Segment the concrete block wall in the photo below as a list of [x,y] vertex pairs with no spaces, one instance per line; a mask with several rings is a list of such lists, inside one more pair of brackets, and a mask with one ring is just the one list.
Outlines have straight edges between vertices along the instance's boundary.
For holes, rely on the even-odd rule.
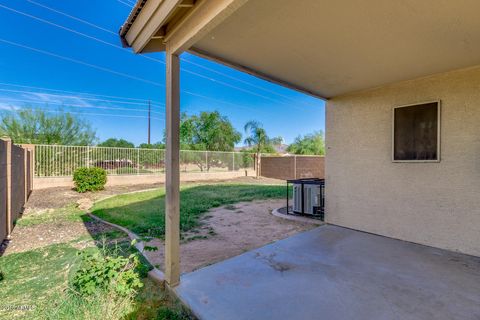
[[0,241],[6,238],[7,234],[7,169],[6,171],[7,163],[7,141],[0,140]]
[[33,156],[27,149],[14,145],[10,139],[0,139],[0,242],[7,238],[9,238],[13,229],[15,221],[20,217],[33,185],[33,177],[32,166]]
[[324,156],[262,156],[260,163],[260,174],[265,177],[285,180],[289,179],[310,178],[324,178],[325,174],[324,163]]

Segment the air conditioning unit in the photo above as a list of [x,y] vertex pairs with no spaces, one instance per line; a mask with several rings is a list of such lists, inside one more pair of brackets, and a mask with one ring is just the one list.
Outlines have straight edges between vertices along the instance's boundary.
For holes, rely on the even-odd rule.
[[[321,207],[321,188],[319,185],[309,184],[303,184],[303,198],[302,195],[302,184],[293,184],[293,210],[295,213],[312,214],[310,215],[316,214],[317,208]],[[302,208],[302,197],[303,199],[303,211]]]

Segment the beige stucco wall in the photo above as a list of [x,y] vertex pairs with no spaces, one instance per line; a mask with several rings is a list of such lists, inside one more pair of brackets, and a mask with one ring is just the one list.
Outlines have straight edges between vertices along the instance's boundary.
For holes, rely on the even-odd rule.
[[[400,239],[480,256],[480,67],[445,73],[425,78],[398,83],[368,91],[334,98],[327,102],[326,141],[327,145],[326,168],[326,219],[330,223]],[[392,137],[392,108],[396,106],[436,99],[441,100],[441,161],[437,163],[391,163]]]

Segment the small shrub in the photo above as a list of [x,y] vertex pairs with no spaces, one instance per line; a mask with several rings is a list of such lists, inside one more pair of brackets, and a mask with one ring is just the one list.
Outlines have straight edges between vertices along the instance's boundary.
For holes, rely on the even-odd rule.
[[127,257],[124,257],[116,253],[108,254],[105,252],[96,252],[92,253],[88,251],[83,251],[79,253],[82,260],[80,267],[73,277],[72,284],[76,291],[85,296],[91,295],[100,290],[112,291],[119,296],[125,296],[130,295],[143,286],[139,274],[136,269],[139,265],[139,259],[136,254],[132,254]]
[[5,277],[4,278],[4,274],[0,269],[0,281],[3,281]]
[[73,178],[75,186],[76,191],[82,193],[89,191],[96,191],[103,190],[105,185],[107,181],[107,174],[105,170],[101,168],[95,167],[90,168],[78,168],[74,173]]

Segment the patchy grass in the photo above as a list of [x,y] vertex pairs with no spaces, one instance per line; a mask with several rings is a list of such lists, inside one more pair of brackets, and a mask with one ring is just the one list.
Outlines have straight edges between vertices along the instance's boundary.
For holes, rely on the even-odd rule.
[[[0,268],[3,272],[5,277],[0,286],[0,297],[6,297],[2,299],[2,304],[8,304],[9,306],[28,305],[34,305],[37,307],[48,302],[54,294],[64,289],[67,283],[70,270],[77,262],[77,258],[76,254],[78,250],[67,244],[58,244],[49,246],[35,250],[21,253],[16,253],[5,256],[0,259]],[[6,312],[0,309],[0,315]],[[28,311],[21,311],[20,314],[30,312]],[[19,312],[10,311],[14,314]]]
[[[141,264],[138,270],[144,285],[135,296],[133,300],[114,296],[108,293],[96,294],[91,297],[82,297],[72,290],[68,284],[81,262],[78,256],[80,250],[69,244],[57,244],[44,247],[36,250],[12,254],[0,258],[0,267],[5,277],[0,286],[0,295],[2,299],[0,314],[0,319],[57,319],[61,320],[80,319],[101,319],[189,319],[187,314],[182,310],[178,304],[172,302],[158,284],[146,277],[147,273],[152,267],[141,257]],[[123,254],[127,255],[137,251],[126,241],[118,244],[124,249]],[[6,308],[15,308],[19,306],[27,306],[27,310],[15,310]],[[83,250],[100,250],[96,247],[90,247]],[[161,318],[164,313],[170,316]]]
[[23,215],[22,218],[16,221],[16,225],[25,227],[37,225],[47,223],[74,222],[84,222],[90,219],[89,217],[85,215],[85,212],[81,210],[75,204],[71,204],[63,208],[43,210]]
[[[161,286],[147,277],[148,272],[152,267],[146,260],[132,245],[124,232],[113,229],[98,229],[94,228],[85,233],[79,233],[76,238],[69,238],[61,243],[47,245],[21,252],[8,254],[0,258],[0,319],[56,319],[60,320],[93,319],[190,319],[184,311],[166,295]],[[135,270],[139,275],[144,286],[136,293],[127,297],[120,296],[110,291],[95,292],[92,296],[82,296],[72,288],[72,278],[82,262],[78,254],[82,251],[97,251],[104,247],[118,247],[121,255],[137,254],[141,262]],[[33,211],[17,221],[17,231],[26,226],[34,234],[47,226],[54,229],[58,228],[68,231],[72,225],[93,221],[72,203],[65,208]]]
[[[108,221],[125,227],[140,235],[145,236],[163,237],[165,229],[165,190],[162,188],[157,190],[121,195],[95,203],[92,213]],[[267,185],[227,184],[217,184],[215,185],[185,186],[181,187],[181,203],[180,228],[183,232],[191,230],[198,226],[201,215],[212,208],[247,201],[280,198],[285,197],[285,186]]]

